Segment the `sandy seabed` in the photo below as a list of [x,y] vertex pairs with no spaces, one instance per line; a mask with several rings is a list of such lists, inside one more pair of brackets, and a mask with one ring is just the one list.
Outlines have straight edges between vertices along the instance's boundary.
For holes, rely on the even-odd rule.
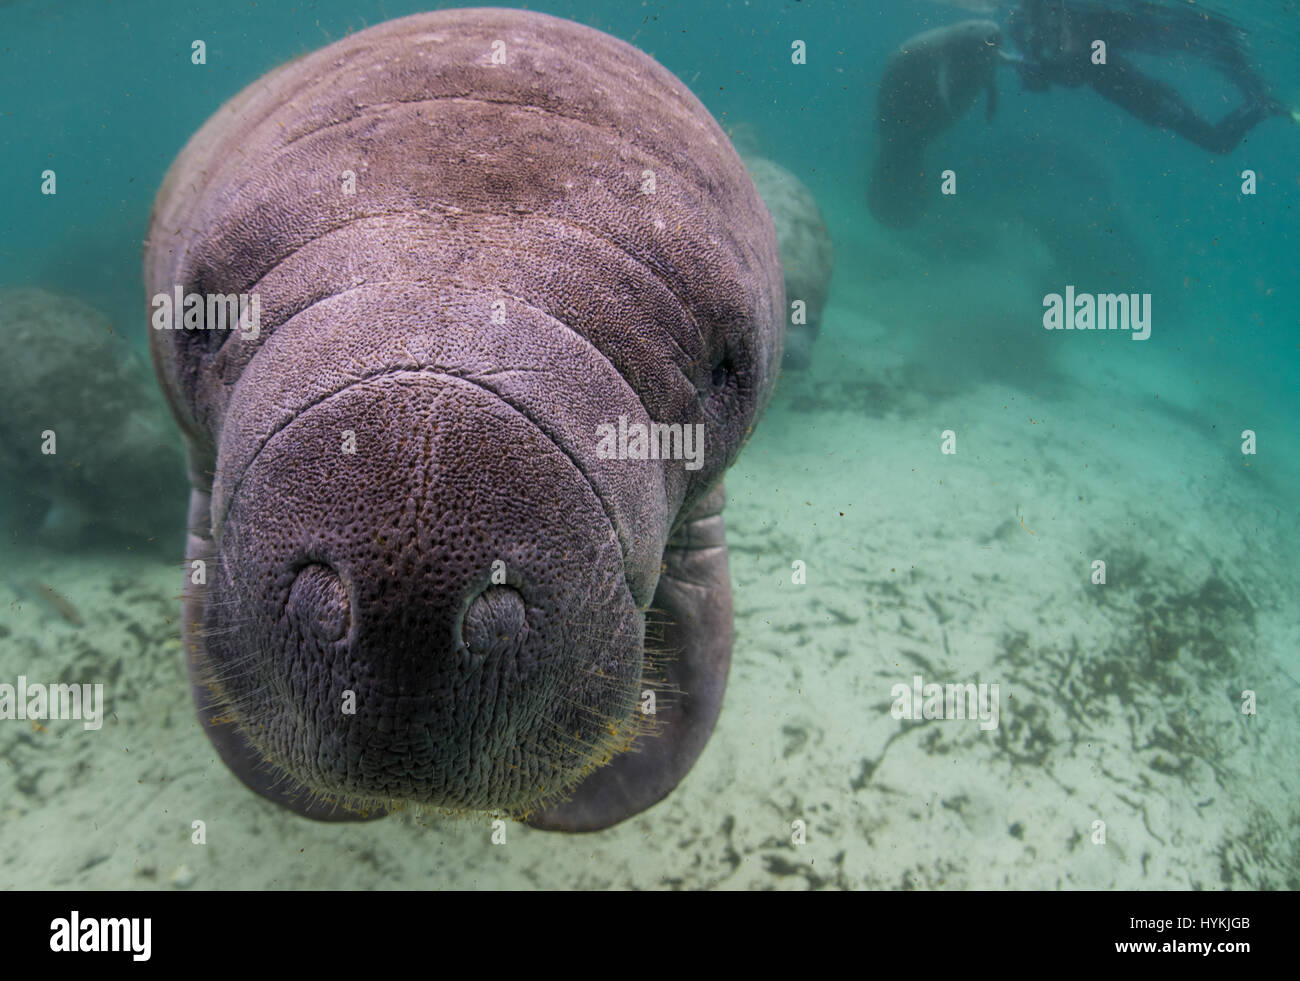
[[[1142,381],[1079,358],[1072,383],[1038,397],[992,382],[917,394],[906,363],[882,361],[886,328],[858,320],[853,344],[834,330],[852,311],[831,305],[812,377],[786,381],[726,484],[737,640],[726,706],[710,745],[686,781],[660,806],[605,833],[566,837],[508,823],[505,844],[492,844],[490,818],[457,819],[404,812],[364,825],[321,825],[296,817],[246,791],[215,758],[193,715],[178,634],[179,568],[138,556],[15,554],[13,565],[65,594],[86,621],[79,629],[10,592],[0,604],[0,679],[104,681],[108,716],[96,733],[73,721],[0,722],[0,884],[7,888],[275,889],[472,888],[1014,888],[1300,888],[1300,723],[1292,476],[1250,457],[1175,392],[1156,410]],[[998,684],[1001,718],[993,731],[971,721],[894,719],[890,689],[921,675],[925,682]],[[940,454],[940,432],[956,431],[958,453]],[[1107,562],[1107,584],[1090,583],[1094,559]],[[1257,693],[1257,715],[1242,714],[1245,689]],[[205,822],[206,844],[191,843],[193,821]],[[806,584],[793,583],[794,562],[806,563]],[[796,821],[806,827],[806,844],[792,843]]]

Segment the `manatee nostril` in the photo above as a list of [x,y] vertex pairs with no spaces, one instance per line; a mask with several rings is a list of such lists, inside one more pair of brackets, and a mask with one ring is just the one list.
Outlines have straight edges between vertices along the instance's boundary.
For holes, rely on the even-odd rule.
[[351,610],[346,588],[338,574],[327,565],[313,562],[300,570],[291,588],[288,603],[289,612],[302,630],[311,632],[324,642],[331,643],[343,638],[348,632],[351,622]]
[[461,638],[468,652],[471,664],[478,664],[489,656],[516,649],[526,626],[526,609],[522,596],[513,587],[493,585],[483,591],[471,603],[462,621]]

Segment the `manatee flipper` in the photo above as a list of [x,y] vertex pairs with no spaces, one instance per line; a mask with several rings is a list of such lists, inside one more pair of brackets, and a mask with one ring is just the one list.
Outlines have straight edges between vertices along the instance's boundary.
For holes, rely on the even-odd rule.
[[208,738],[224,764],[250,789],[262,796],[303,816],[320,821],[363,821],[386,816],[387,809],[373,807],[362,813],[323,802],[306,787],[267,764],[232,720],[231,706],[224,702],[211,682],[212,665],[204,664],[204,590],[195,586],[192,576],[193,563],[202,560],[205,565],[205,575],[216,574],[216,548],[205,530],[210,526],[211,493],[195,485],[191,492],[186,555],[186,583],[184,592],[182,638],[197,715]]
[[660,669],[664,690],[657,693],[654,729],[638,738],[632,748],[586,778],[568,800],[531,815],[527,823],[540,829],[576,832],[601,830],[644,810],[666,797],[689,771],[706,744],[720,712],[729,671],[733,634],[733,611],[723,516],[725,492],[721,483],[705,496],[673,533],[664,554],[664,566],[651,607],[666,621],[662,646],[668,654]]

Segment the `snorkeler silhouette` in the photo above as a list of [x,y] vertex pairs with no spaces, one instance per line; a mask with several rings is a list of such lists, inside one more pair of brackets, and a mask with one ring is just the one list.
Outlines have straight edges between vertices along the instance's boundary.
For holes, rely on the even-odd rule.
[[[1289,116],[1298,123],[1300,118],[1270,94],[1268,84],[1250,67],[1244,52],[1245,34],[1227,19],[1199,8],[1163,6],[1146,0],[1132,0],[1120,7],[1092,0],[1022,0],[1009,15],[1008,34],[1023,56],[1014,62],[1026,89],[1040,92],[1054,85],[1070,87],[1085,85],[1142,121],[1172,132],[1213,153],[1227,153],[1235,148],[1252,128],[1270,116]],[[1222,73],[1241,93],[1243,103],[1213,124],[1193,108],[1174,87],[1142,72],[1124,55],[1128,52],[1196,58]],[[1105,64],[1093,64],[1093,43],[1099,40],[1106,44]]]
[[[1300,112],[1291,111],[1270,94],[1268,83],[1248,64],[1245,33],[1224,17],[1197,8],[1167,6],[1144,0],[1018,0],[1008,17],[1007,32],[1020,54],[1005,51],[999,24],[986,20],[969,20],[928,31],[905,41],[887,60],[878,86],[876,107],[877,151],[868,189],[867,207],[878,222],[900,230],[916,223],[935,192],[924,160],[929,144],[966,114],[980,92],[987,92],[990,122],[997,103],[995,65],[1012,63],[1028,91],[1044,91],[1055,85],[1074,87],[1087,86],[1147,124],[1170,131],[1218,155],[1232,151],[1256,125],[1271,116],[1288,117],[1300,124]],[[1141,72],[1127,56],[1132,53],[1195,59],[1224,75],[1241,94],[1241,104],[1215,123],[1206,119],[1171,85]],[[1095,41],[1105,42],[1105,62],[1093,64]]]

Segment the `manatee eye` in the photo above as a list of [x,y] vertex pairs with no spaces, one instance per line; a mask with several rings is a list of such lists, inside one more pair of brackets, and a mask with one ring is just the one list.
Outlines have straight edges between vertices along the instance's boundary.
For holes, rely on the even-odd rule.
[[731,372],[731,368],[730,363],[724,360],[715,365],[711,373],[711,384],[716,390],[725,387]]
[[290,590],[288,602],[288,613],[305,636],[314,636],[324,643],[334,643],[347,635],[351,624],[351,610],[346,588],[337,573],[327,565],[314,563],[305,566],[300,570]]

